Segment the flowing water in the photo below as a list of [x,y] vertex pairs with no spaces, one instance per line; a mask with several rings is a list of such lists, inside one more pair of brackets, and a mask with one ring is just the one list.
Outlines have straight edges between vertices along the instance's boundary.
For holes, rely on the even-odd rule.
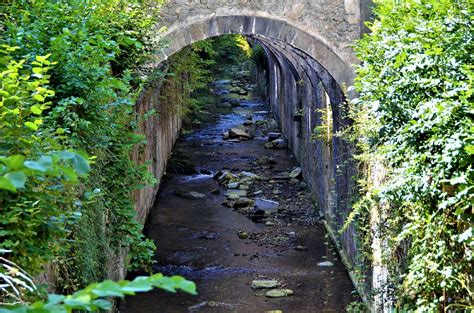
[[[181,293],[173,294],[157,290],[127,298],[121,304],[120,311],[132,313],[173,312],[263,312],[277,310],[285,313],[296,312],[345,312],[345,308],[351,301],[357,301],[352,284],[342,263],[328,239],[323,226],[309,200],[309,195],[304,183],[286,180],[276,181],[271,177],[280,177],[298,166],[290,151],[285,149],[264,149],[266,138],[257,130],[254,140],[232,142],[223,139],[222,133],[235,126],[242,125],[251,115],[253,122],[269,118],[263,100],[243,95],[239,106],[230,108],[216,116],[215,120],[186,136],[182,136],[175,146],[167,174],[161,182],[160,191],[145,228],[146,236],[154,240],[157,246],[155,271],[169,275],[178,274],[197,283],[199,295],[194,296]],[[280,201],[280,213],[263,221],[253,222],[246,214],[222,205],[227,187],[218,184],[213,177],[215,172],[227,170],[237,173],[244,171],[255,172],[263,177],[249,192],[261,192],[260,197]],[[293,295],[279,298],[269,298],[265,296],[266,290],[255,290],[250,287],[253,279],[277,279],[284,288],[293,290]],[[202,199],[188,199],[175,194],[178,189],[198,192],[207,196]],[[276,164],[259,166],[254,161],[263,156],[273,157]],[[176,170],[176,162],[184,161],[193,167],[189,170]],[[320,266],[329,260],[331,266]]]

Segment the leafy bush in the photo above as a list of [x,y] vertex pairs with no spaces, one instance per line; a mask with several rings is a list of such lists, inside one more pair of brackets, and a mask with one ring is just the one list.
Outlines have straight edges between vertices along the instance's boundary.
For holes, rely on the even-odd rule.
[[[123,0],[31,1],[19,0],[0,3],[0,65],[2,85],[0,113],[0,171],[2,186],[0,201],[3,211],[0,221],[2,225],[0,247],[14,251],[7,257],[36,276],[46,262],[54,259],[60,288],[72,291],[93,281],[101,281],[109,276],[105,262],[132,246],[142,247],[136,250],[138,263],[131,266],[140,266],[151,261],[153,243],[142,244],[141,226],[136,220],[131,191],[156,182],[146,170],[146,164],[134,164],[130,158],[133,145],[144,144],[144,138],[136,133],[136,115],[133,107],[144,80],[134,70],[150,58],[156,45],[152,31],[161,1]],[[76,184],[90,162],[92,166],[88,176]],[[85,154],[76,151],[84,151],[91,156],[88,162]]]
[[15,61],[10,55],[19,48],[3,45],[0,49],[0,77],[2,83],[0,89],[0,202],[3,208],[0,219],[2,240],[0,246],[5,249],[15,249],[15,254],[11,259],[33,272],[41,269],[42,263],[52,258],[52,252],[57,251],[60,245],[52,245],[50,240],[63,238],[68,234],[67,225],[81,215],[74,208],[73,201],[66,197],[73,192],[72,184],[77,183],[79,177],[88,173],[90,168],[86,155],[72,150],[66,152],[67,147],[59,143],[58,136],[64,130],[47,128],[44,124],[45,112],[51,105],[50,98],[55,94],[48,86],[48,74],[50,63],[47,57],[37,56],[29,65],[25,60]]
[[175,292],[179,290],[192,294],[196,294],[196,287],[194,283],[186,280],[179,276],[166,277],[161,274],[156,274],[148,277],[140,276],[131,281],[124,280],[117,282],[109,280],[99,283],[92,284],[83,289],[76,292],[71,295],[66,296],[54,294],[49,294],[47,301],[37,301],[29,306],[17,305],[6,308],[0,308],[0,313],[68,313],[79,310],[83,311],[92,312],[112,309],[112,304],[105,299],[108,297],[123,297],[129,295],[134,295],[138,292],[144,292],[152,290],[154,288],[159,288],[171,292]]
[[[387,245],[383,257],[391,275],[392,286],[386,286],[392,293],[395,307],[424,312],[472,307],[473,261],[472,249],[474,244],[472,227],[473,217],[474,144],[473,101],[473,5],[471,1],[455,0],[432,1],[428,0],[407,0],[400,3],[379,1],[376,11],[377,18],[371,26],[372,33],[364,37],[357,45],[357,53],[362,62],[358,69],[356,88],[360,95],[354,102],[353,116],[356,120],[354,136],[358,138],[360,152],[359,159],[370,163],[377,159],[386,166],[388,172],[381,190],[377,190],[370,183],[370,172],[363,185],[368,194],[357,205],[360,210],[369,210],[377,206],[381,220],[378,230]],[[365,215],[359,211],[352,215]]]

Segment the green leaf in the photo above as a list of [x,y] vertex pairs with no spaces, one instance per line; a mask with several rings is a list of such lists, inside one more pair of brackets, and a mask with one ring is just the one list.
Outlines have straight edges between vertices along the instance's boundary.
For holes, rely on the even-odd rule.
[[74,153],[73,164],[73,165],[75,169],[78,173],[82,175],[86,174],[90,171],[90,167],[89,163],[87,159],[81,155],[76,153],[75,155]]
[[16,192],[16,189],[12,182],[7,178],[3,176],[0,176],[0,189],[8,190],[14,192]]
[[13,155],[3,159],[3,163],[7,166],[7,168],[11,170],[15,170],[20,168],[23,167],[23,163],[25,158],[23,155]]
[[111,303],[103,299],[97,299],[92,302],[92,304],[98,307],[99,309],[104,310],[111,310],[112,308],[112,307]]
[[125,291],[128,292],[145,292],[151,290],[153,287],[149,280],[148,282],[148,277],[138,277],[135,279],[127,285],[121,288]]
[[25,121],[25,126],[26,126],[32,130],[36,130],[38,129],[38,125],[37,125],[34,123],[27,121],[26,123]]
[[33,67],[32,70],[33,73],[38,74],[42,74],[43,70],[41,67]]
[[65,129],[63,128],[57,128],[56,130],[56,134],[61,135],[65,133]]
[[24,188],[25,183],[27,178],[24,172],[20,171],[16,171],[14,172],[10,172],[3,176],[8,179],[15,188]]
[[47,304],[50,305],[54,305],[59,303],[65,299],[65,296],[63,295],[53,294],[49,294]]
[[119,297],[123,296],[123,294],[121,286],[117,283],[113,281],[109,280],[108,280],[98,284],[90,291],[95,295],[99,297]]
[[35,94],[34,96],[33,94],[33,98],[38,101],[41,102],[42,102],[46,99],[41,95],[39,94]]
[[474,155],[474,145],[469,145],[465,147],[464,148],[464,149],[468,154],[473,155]]
[[39,160],[35,161],[25,161],[24,164],[27,168],[34,170],[40,171],[41,172],[45,172],[51,168],[53,161],[51,157],[47,156],[42,156]]
[[48,54],[44,56],[36,56],[36,60],[43,63],[52,55],[50,54]]
[[66,166],[59,166],[60,169],[68,179],[72,182],[77,182],[78,180],[78,176],[76,172],[72,167]]
[[30,109],[30,110],[33,114],[40,115],[42,113],[42,109],[35,105],[33,105]]

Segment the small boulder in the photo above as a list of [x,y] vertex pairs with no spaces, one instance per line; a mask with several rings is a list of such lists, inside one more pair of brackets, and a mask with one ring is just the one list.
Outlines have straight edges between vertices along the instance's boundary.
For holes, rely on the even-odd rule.
[[272,144],[274,148],[280,149],[284,149],[287,148],[287,144],[285,140],[281,138],[271,141]]
[[249,234],[247,232],[243,231],[240,231],[237,233],[239,238],[242,239],[247,239],[249,238]]
[[256,164],[261,165],[272,165],[276,163],[275,159],[273,157],[263,156],[261,157],[255,161]]
[[242,171],[241,174],[241,176],[253,178],[258,178],[258,175],[254,173],[245,171]]
[[332,262],[328,261],[323,261],[325,262],[321,262],[317,264],[317,266],[322,267],[331,267],[335,265]]
[[252,289],[271,289],[280,286],[280,282],[276,280],[253,280],[251,286]]
[[284,297],[289,296],[294,294],[293,290],[289,289],[276,289],[268,291],[265,295],[267,296],[265,297],[274,298]]
[[279,212],[278,211],[279,206],[279,202],[274,201],[260,198],[257,198],[255,204],[256,208],[263,211],[268,214],[275,213]]
[[247,196],[247,191],[243,190],[231,189],[229,191],[228,189],[225,195],[227,198],[236,200],[237,199],[241,197],[243,197]]
[[277,132],[270,132],[266,135],[268,136],[268,141],[270,142],[280,138],[281,137],[281,133]]
[[217,106],[224,108],[229,108],[233,106],[228,102],[224,102],[222,103],[221,103]]
[[254,201],[253,200],[246,197],[241,197],[235,201],[234,206],[236,208],[249,207],[249,206],[253,205]]
[[302,171],[301,167],[296,167],[289,175],[290,178],[301,178],[302,176]]
[[230,189],[237,189],[239,186],[239,182],[231,182],[226,186]]
[[295,250],[300,251],[307,251],[308,249],[307,247],[302,245],[297,245],[299,246],[295,247]]
[[240,139],[242,138],[247,139],[251,139],[251,136],[244,130],[240,128],[231,128],[229,131],[229,138],[232,139]]
[[268,149],[272,149],[274,146],[272,142],[266,142],[264,145],[265,148]]
[[241,184],[238,189],[241,190],[249,190],[249,186],[247,185]]
[[240,106],[240,101],[236,99],[231,99],[229,102],[232,107],[235,107]]

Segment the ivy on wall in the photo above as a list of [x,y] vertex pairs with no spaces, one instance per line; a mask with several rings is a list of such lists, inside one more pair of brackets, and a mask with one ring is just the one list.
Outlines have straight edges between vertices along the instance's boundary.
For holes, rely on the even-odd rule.
[[[393,307],[403,310],[422,312],[432,312],[473,308],[473,206],[474,172],[473,71],[474,45],[473,26],[474,6],[472,1],[454,0],[433,1],[427,0],[406,0],[402,1],[377,1],[376,18],[370,28],[372,32],[359,41],[356,48],[361,64],[356,71],[358,75],[355,86],[360,95],[352,104],[352,117],[356,121],[351,134],[357,139],[359,151],[358,160],[368,165],[361,183],[364,195],[356,206],[351,218],[359,221],[367,221],[370,211],[376,209],[380,218],[377,229],[384,245],[382,258],[390,273],[390,282],[383,291],[392,298]],[[375,174],[368,169],[376,162],[382,163],[387,171],[381,187],[376,187],[370,182]],[[365,236],[372,236],[368,230]]]

